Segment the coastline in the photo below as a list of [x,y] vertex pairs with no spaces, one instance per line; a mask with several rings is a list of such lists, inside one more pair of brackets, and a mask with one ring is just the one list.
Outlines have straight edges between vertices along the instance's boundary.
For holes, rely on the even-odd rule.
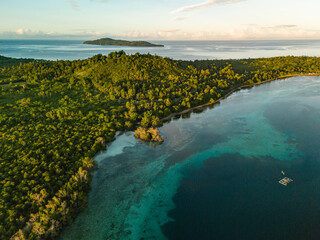
[[179,112],[173,113],[172,113],[168,116],[161,119],[159,119],[163,122],[169,121],[170,120],[174,117],[180,115],[188,113],[190,113],[194,110],[203,108],[204,107],[212,105],[212,106],[220,102],[228,97],[233,93],[242,89],[252,88],[253,87],[259,85],[277,80],[280,80],[294,77],[301,76],[320,76],[320,73],[307,73],[309,74],[303,73],[305,74],[296,74],[280,76],[276,78],[270,79],[256,83],[250,85],[246,85],[240,86],[234,89],[233,89],[224,96],[218,99],[214,102],[210,102],[203,104],[190,108],[184,110]]
[[[214,101],[206,103],[193,107],[184,110],[179,112],[173,113],[171,113],[167,116],[161,119],[161,121],[167,121],[172,119],[172,117],[187,113],[189,113],[197,109],[201,109],[207,106],[214,106],[214,104],[219,103],[223,100],[227,98],[233,93],[239,90],[251,88],[257,85],[258,85],[276,80],[286,79],[287,78],[301,76],[319,76],[320,74],[320,73],[300,73],[296,74],[286,75],[270,79],[263,81],[245,85],[240,86],[235,85],[233,89],[231,88],[225,91],[225,95]],[[105,143],[112,143],[116,134],[117,133],[113,133],[113,139],[110,140]],[[93,171],[87,173],[92,177],[94,174],[95,169],[92,169]],[[22,82],[16,81],[18,82],[12,83],[12,85],[16,85],[24,82]],[[96,156],[99,151],[92,153],[92,157]],[[6,84],[8,83],[3,83],[2,87],[7,85]],[[32,226],[34,222],[29,222],[31,226]],[[88,192],[84,194],[88,195]],[[87,184],[91,185],[90,183]],[[10,83],[9,86],[11,85]],[[25,230],[24,228],[23,231]]]
[[[277,80],[285,79],[298,76],[320,76],[320,74],[311,73],[309,74],[301,74],[287,75],[271,79],[250,85],[244,85],[236,88],[232,90],[222,97],[213,103],[207,103],[203,104],[190,108],[184,110],[180,112],[170,114],[170,115],[160,120],[163,121],[169,121],[172,117],[186,113],[191,112],[196,109],[200,109],[207,106],[213,105],[220,102],[228,97],[233,93],[239,90],[251,88],[257,85],[262,85],[260,84],[266,83]],[[129,219],[125,220],[125,225],[123,226],[126,231],[122,233],[126,238],[130,232],[133,236],[137,236],[141,233],[139,227],[134,227],[136,223],[139,226],[143,225],[145,223],[137,221],[137,212],[144,212],[145,208],[141,205],[136,202],[130,209],[129,215]],[[150,196],[150,200],[147,196],[143,195],[142,200],[147,202],[152,200],[152,199],[156,194],[158,197],[158,193],[156,190],[155,193]],[[106,143],[110,146],[118,136],[125,132],[119,131],[115,134],[114,139]],[[96,159],[102,156],[98,153],[93,157],[98,167],[100,159]],[[110,148],[104,152],[108,155],[111,153],[112,157],[114,155],[110,152],[109,154]],[[95,169],[90,173],[92,176],[96,173],[97,169]],[[151,165],[154,167],[159,167],[162,163],[160,160],[159,165]],[[174,187],[170,186],[172,192],[175,192],[176,190]],[[172,208],[172,201],[171,204],[164,206],[165,207]],[[162,222],[166,220],[165,216],[161,216]],[[64,230],[69,226],[64,226],[63,229]],[[115,155],[119,154],[118,149]],[[112,234],[116,234],[116,230],[114,233],[112,230]],[[150,187],[149,191],[154,188]],[[148,204],[146,208],[150,207]],[[171,176],[171,182],[173,176]],[[162,195],[162,198],[166,196]],[[161,192],[161,188],[159,191]],[[59,236],[61,237],[61,233]],[[161,201],[164,202],[164,200]]]
[[[137,198],[133,198],[139,201],[130,201],[131,206],[128,211],[127,205],[122,205],[122,208],[129,213],[122,215],[126,217],[125,223],[120,225],[116,222],[116,218],[110,215],[110,220],[108,220],[106,226],[111,228],[112,223],[120,228],[114,226],[107,236],[111,239],[141,239],[143,236],[145,240],[154,237],[153,233],[159,234],[157,239],[161,239],[158,226],[168,221],[167,215],[162,213],[172,210],[174,206],[171,200],[177,190],[176,186],[180,179],[179,173],[181,165],[179,165],[167,174],[160,178],[146,189],[146,193]],[[272,138],[283,139],[275,147],[272,143],[267,147],[259,148],[260,144],[257,145],[257,151],[261,150],[259,155],[263,155],[264,150],[267,149],[274,158],[282,158],[280,153],[283,151],[288,153],[288,157],[291,152],[287,151],[285,147],[278,148],[285,142],[285,138],[282,134],[276,135],[277,131],[273,132],[271,128],[264,128],[269,125],[264,123],[259,119],[254,129],[261,129],[261,131],[269,134],[264,138],[262,142],[268,142],[273,143]],[[201,162],[208,156],[218,156],[224,153],[225,145],[222,143],[216,146],[213,151],[210,150],[190,158],[185,161],[196,165]],[[163,162],[163,158],[157,158],[153,155],[154,159],[153,164],[147,165],[142,169],[157,176],[156,172],[162,167]],[[129,195],[131,200],[131,195],[137,192],[131,193],[127,183],[122,183],[126,188],[121,191]],[[241,148],[241,152],[245,155],[249,154],[253,147],[247,145],[247,148]],[[173,122],[171,128],[164,130],[164,133],[170,133],[173,128],[181,123],[181,121]],[[86,232],[85,229],[76,235],[69,235],[64,240],[72,239]],[[233,144],[234,153],[239,150],[236,148],[238,141],[231,140],[229,143]],[[189,142],[189,137],[183,130],[178,137],[179,141],[182,135]],[[130,164],[127,160],[125,164],[137,165],[131,160],[138,160],[135,158],[130,160]],[[142,179],[147,179],[145,172],[141,172]],[[168,138],[168,144],[171,145],[174,139]],[[134,152],[137,147],[132,146],[130,153]],[[271,151],[275,148],[282,149],[281,151]],[[91,203],[99,208],[98,202]],[[119,157],[114,161],[119,164]],[[136,174],[134,180],[139,182]],[[176,160],[176,156],[170,158]],[[110,182],[108,186],[114,186]],[[143,189],[135,186],[135,189]],[[149,210],[152,214],[146,214]],[[78,229],[81,229],[81,225],[78,225]],[[291,155],[296,156],[297,152]],[[129,175],[126,172],[126,179]],[[99,184],[99,189],[103,186]],[[297,81],[296,78],[291,80]],[[223,109],[215,109],[220,111]],[[148,231],[143,231],[148,228]],[[157,219],[160,221],[153,221]],[[171,124],[165,124],[168,126]],[[107,152],[111,150],[109,148]],[[89,231],[92,233],[95,231]]]

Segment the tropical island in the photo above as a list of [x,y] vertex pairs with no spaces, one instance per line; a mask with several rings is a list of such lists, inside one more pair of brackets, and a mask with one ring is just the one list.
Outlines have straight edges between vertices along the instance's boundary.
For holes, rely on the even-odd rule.
[[170,120],[173,115],[192,110],[198,106],[215,103],[237,89],[253,86],[269,80],[298,75],[313,75],[320,74],[320,57],[281,57],[233,60],[178,61],[148,54],[127,55],[122,51],[111,53],[107,56],[97,55],[85,60],[63,61],[26,60],[0,57],[0,171],[0,239],[55,239],[63,227],[71,223],[77,215],[87,204],[92,174],[95,165],[93,158],[98,151],[106,149],[106,144],[113,140],[117,131],[133,131],[138,128],[135,135],[142,139],[162,142],[157,126],[161,126],[162,121]]
[[164,45],[154,44],[150,43],[146,41],[133,41],[121,40],[117,40],[110,38],[102,38],[97,40],[87,41],[83,42],[83,44],[99,45],[108,46],[114,45],[117,46],[122,46],[139,47],[164,47]]

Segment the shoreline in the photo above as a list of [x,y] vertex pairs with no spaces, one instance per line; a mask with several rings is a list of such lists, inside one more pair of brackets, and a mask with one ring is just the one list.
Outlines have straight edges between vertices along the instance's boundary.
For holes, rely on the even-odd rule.
[[[168,116],[161,119],[163,122],[171,120],[172,118],[173,117],[187,113],[189,113],[193,111],[193,110],[200,109],[207,106],[213,105],[219,103],[223,100],[230,96],[233,93],[239,90],[251,88],[257,85],[260,85],[269,82],[277,80],[300,76],[320,76],[320,73],[305,73],[303,74],[298,74],[286,75],[263,81],[259,82],[249,85],[245,85],[237,87],[229,92],[224,96],[216,100],[215,102],[211,103],[211,102],[203,104],[190,108],[184,110],[176,113],[172,113]],[[117,136],[115,132],[114,138],[110,141],[105,143],[108,144],[114,142],[116,136]],[[16,232],[12,237],[12,238],[20,236],[20,232]],[[93,171],[89,173],[92,177],[95,171],[96,173],[96,169],[93,169]],[[34,222],[29,222],[29,227],[32,227]],[[23,227],[23,231],[28,231],[28,228],[24,228]],[[100,152],[98,152],[91,158],[94,158]],[[120,136],[122,131],[118,131],[118,132]],[[64,225],[62,229],[63,229],[67,228]],[[24,226],[28,227],[28,225]],[[61,233],[62,232],[60,232],[59,237]],[[106,150],[103,151],[107,151],[107,148]],[[78,212],[77,217],[79,214]],[[90,185],[91,187],[91,182]],[[88,192],[87,195],[88,197]]]
[[[141,235],[146,236],[154,236],[147,234],[152,234],[159,229],[154,227],[152,231],[142,232],[146,229],[150,229],[157,225],[162,225],[153,220],[153,216],[159,217],[161,223],[168,219],[165,214],[161,215],[161,210],[164,209],[168,212],[172,206],[170,200],[174,194],[177,185],[176,182],[179,181],[179,177],[175,174],[179,171],[175,171],[168,173],[167,177],[162,178],[150,187],[150,191],[147,192],[147,194],[142,196],[138,202],[133,202],[127,213],[122,216],[127,216],[124,224],[119,227],[114,227],[108,236],[113,239],[122,238],[140,239]],[[106,226],[111,228],[112,223],[116,223],[115,226],[119,226],[114,215],[110,215],[110,222],[108,219]],[[268,137],[272,138],[276,135],[271,130],[273,129],[266,129],[269,133]],[[154,166],[160,167],[161,159],[157,159]],[[196,157],[190,160],[194,162],[203,161],[200,158]],[[144,215],[147,211],[151,211],[155,215]],[[81,233],[76,233],[79,235],[69,235],[68,239],[72,239],[72,237],[81,235]],[[219,154],[222,152],[221,147],[215,149]],[[269,150],[271,153],[278,154],[278,152]],[[167,188],[170,188],[170,194],[168,194]],[[249,152],[251,148],[248,146],[247,151]],[[183,133],[180,134],[184,136],[189,137]],[[258,125],[262,122],[261,121],[257,121]],[[129,191],[123,191],[124,192],[131,194]],[[127,186],[125,182],[122,186]],[[157,168],[152,171],[155,173]],[[110,183],[108,184],[111,186],[114,184]],[[160,210],[154,211],[160,207]],[[212,155],[211,151],[208,155]],[[147,171],[151,171],[149,167]],[[143,172],[142,176],[146,176]],[[97,204],[96,202],[91,205]],[[80,229],[81,225],[77,228]],[[232,143],[236,145],[236,142]],[[134,165],[136,163],[130,163]],[[137,180],[137,177],[133,178]],[[170,185],[167,185],[169,181]],[[137,189],[143,189],[138,187]],[[117,236],[112,238],[111,236]],[[149,239],[148,237],[144,239]],[[158,200],[154,199],[158,198]]]
[[179,112],[173,113],[172,113],[168,116],[161,119],[159,119],[163,122],[169,121],[170,120],[174,117],[180,115],[188,113],[190,113],[194,110],[203,108],[204,107],[212,105],[212,106],[220,102],[228,97],[235,92],[240,90],[245,89],[251,88],[255,86],[270,82],[277,80],[281,80],[283,79],[295,77],[300,76],[320,76],[320,73],[310,73],[306,74],[297,74],[280,76],[276,78],[270,79],[249,85],[244,85],[236,88],[227,93],[226,95],[216,100],[215,102],[211,103],[211,102],[203,104],[190,108],[184,110]]

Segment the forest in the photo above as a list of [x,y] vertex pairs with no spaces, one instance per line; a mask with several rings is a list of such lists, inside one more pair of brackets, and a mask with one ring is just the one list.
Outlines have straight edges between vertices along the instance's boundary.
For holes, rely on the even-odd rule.
[[98,151],[106,149],[106,144],[114,139],[116,131],[134,130],[140,127],[148,128],[161,126],[161,119],[173,113],[206,103],[213,103],[236,88],[283,76],[297,75],[320,74],[320,58],[312,57],[283,57],[231,60],[178,61],[148,54],[127,55],[124,51],[110,53],[108,56],[97,55],[85,60],[61,61],[25,60],[0,57],[0,239],[55,239],[64,226],[70,224],[79,212],[86,206],[92,173],[95,167],[95,163],[92,158]]
[[33,59],[29,59],[19,58],[21,59],[6,57],[0,55],[0,69],[4,68],[2,67],[7,67],[16,65],[21,63],[25,63],[37,61]]

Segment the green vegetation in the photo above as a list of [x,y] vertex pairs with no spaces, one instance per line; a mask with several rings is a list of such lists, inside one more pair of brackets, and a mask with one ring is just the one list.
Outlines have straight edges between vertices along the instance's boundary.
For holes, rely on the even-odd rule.
[[[91,179],[90,170],[95,166],[92,158],[98,150],[106,149],[106,143],[114,139],[115,131],[134,130],[139,122],[145,129],[162,124],[160,120],[174,112],[178,112],[205,103],[214,102],[240,86],[253,84],[280,76],[313,73],[320,73],[320,59],[313,57],[282,57],[262,59],[215,61],[178,61],[151,55],[127,55],[123,52],[115,52],[107,56],[97,55],[86,60],[66,61],[35,61],[23,64],[18,61],[11,67],[0,66],[0,134],[0,239],[8,239],[14,235],[18,239],[48,239],[56,236],[64,225],[71,223],[79,211],[85,207]],[[152,135],[160,138],[159,132],[146,130],[147,139],[152,140]]]
[[146,41],[132,41],[120,40],[116,40],[109,38],[101,38],[101,39],[89,41],[85,41],[84,44],[101,45],[111,45],[122,46],[141,47],[164,47],[164,45],[159,45],[150,43]]
[[163,139],[160,135],[158,128],[149,127],[151,128],[138,127],[134,132],[134,136],[145,141],[157,142],[162,143],[163,141]]
[[8,67],[20,64],[20,63],[24,63],[33,62],[36,60],[32,59],[24,59],[22,58],[18,59],[14,58],[6,57],[0,55],[0,69],[5,68],[3,67]]

